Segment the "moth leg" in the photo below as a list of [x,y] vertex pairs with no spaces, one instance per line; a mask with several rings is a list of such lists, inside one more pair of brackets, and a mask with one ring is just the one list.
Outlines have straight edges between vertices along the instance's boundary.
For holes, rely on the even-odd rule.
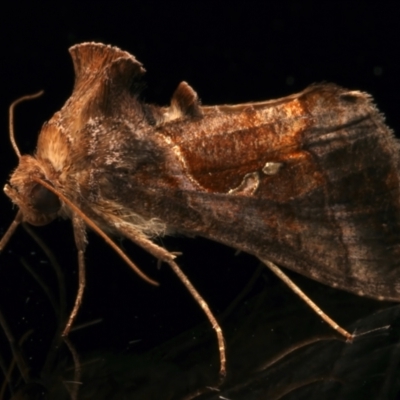
[[22,212],[19,210],[16,215],[16,216],[11,224],[8,229],[3,236],[0,241],[0,252],[3,250],[19,225],[22,222],[23,218]]
[[335,330],[340,334],[345,337],[347,341],[353,341],[354,336],[341,327],[333,320],[312,301],[286,274],[284,274],[280,268],[268,260],[263,259],[259,258],[263,263],[285,283],[295,293],[315,312],[328,324]]
[[61,336],[67,336],[69,333],[73,323],[76,317],[82,302],[83,294],[86,283],[85,272],[85,266],[84,255],[87,243],[86,236],[86,231],[85,226],[83,220],[74,213],[72,220],[73,224],[75,242],[78,250],[79,279],[78,291],[73,309],[69,317],[65,328]]
[[42,179],[33,177],[32,180],[35,181],[43,186],[58,197],[78,216],[86,223],[88,227],[92,228],[98,235],[104,239],[109,246],[113,248],[116,253],[142,278],[151,284],[158,286],[158,283],[148,277],[140,271],[117,245],[98,227],[94,221],[93,221],[87,216],[70,200],[59,191]]
[[226,354],[225,343],[222,330],[216,319],[213,314],[206,302],[195,288],[187,277],[175,262],[171,260],[168,263],[175,273],[186,287],[195,300],[203,310],[210,322],[212,326],[216,333],[217,338],[220,357],[220,369],[219,373],[220,379],[219,384],[223,384],[222,383],[226,375]]
[[218,385],[221,385],[226,375],[226,352],[225,343],[222,330],[220,326],[206,302],[194,287],[186,276],[174,260],[176,256],[165,249],[157,245],[145,236],[139,231],[125,222],[114,216],[103,216],[102,217],[117,230],[120,235],[129,239],[160,260],[167,263],[182,282],[206,315],[212,326],[216,334],[218,343],[220,361],[219,380]]

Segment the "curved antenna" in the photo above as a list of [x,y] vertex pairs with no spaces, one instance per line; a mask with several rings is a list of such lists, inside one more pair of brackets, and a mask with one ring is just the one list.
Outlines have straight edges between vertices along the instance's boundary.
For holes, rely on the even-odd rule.
[[44,92],[43,90],[42,90],[34,94],[23,96],[19,98],[12,103],[9,108],[9,130],[10,140],[15,152],[19,159],[21,156],[21,154],[19,150],[15,140],[14,127],[14,108],[20,103],[24,101],[29,100],[35,99],[41,96]]

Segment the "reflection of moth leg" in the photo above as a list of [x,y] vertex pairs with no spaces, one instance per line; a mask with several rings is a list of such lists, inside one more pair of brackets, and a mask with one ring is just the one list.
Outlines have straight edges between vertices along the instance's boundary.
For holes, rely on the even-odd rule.
[[0,399],[4,399],[3,398],[7,385],[10,385],[11,379],[11,375],[16,364],[22,377],[25,383],[29,383],[30,380],[29,375],[29,367],[24,358],[21,350],[21,346],[32,332],[32,330],[26,332],[17,344],[10,329],[4,316],[0,309],[0,324],[3,331],[6,336],[11,348],[13,354],[13,358],[8,369],[5,366],[4,360],[1,361],[3,373],[5,378],[1,388]]

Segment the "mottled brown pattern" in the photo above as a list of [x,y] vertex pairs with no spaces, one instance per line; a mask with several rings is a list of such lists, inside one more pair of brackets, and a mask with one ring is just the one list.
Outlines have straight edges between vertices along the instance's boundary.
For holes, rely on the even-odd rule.
[[[46,223],[57,216],[70,217],[72,213],[63,202],[56,214],[53,207],[47,214],[32,198],[36,185],[30,178],[36,176],[48,181],[94,220],[104,231],[123,235],[122,225],[127,224],[149,237],[171,232],[203,236],[271,261],[329,285],[374,298],[400,301],[400,257],[399,146],[366,93],[348,90],[329,84],[311,86],[300,93],[276,100],[232,106],[201,106],[193,89],[185,82],[175,91],[170,108],[143,104],[135,91],[136,82],[145,71],[133,56],[116,48],[100,44],[86,43],[71,48],[76,76],[74,91],[64,107],[42,128],[35,156],[25,156],[11,178],[5,192],[20,207],[25,221],[35,224]],[[275,173],[265,174],[263,169],[267,162],[280,164]]]

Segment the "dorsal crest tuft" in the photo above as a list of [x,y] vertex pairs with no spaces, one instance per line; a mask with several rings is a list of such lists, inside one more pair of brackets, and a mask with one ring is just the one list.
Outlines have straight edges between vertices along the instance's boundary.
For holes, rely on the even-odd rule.
[[125,99],[132,97],[132,88],[138,86],[132,84],[141,78],[145,71],[141,63],[137,61],[135,57],[124,51],[112,46],[96,43],[84,43],[70,47],[70,52],[72,57],[75,73],[75,82],[74,89],[69,104],[71,104],[72,100],[79,102],[81,115],[85,118],[85,115],[93,117],[106,114],[109,115],[118,110]]
[[202,116],[202,113],[197,93],[193,89],[188,83],[183,81],[179,84],[172,97],[171,102],[171,109],[173,110],[172,114],[178,114],[182,117],[186,116],[193,118],[198,118]]

